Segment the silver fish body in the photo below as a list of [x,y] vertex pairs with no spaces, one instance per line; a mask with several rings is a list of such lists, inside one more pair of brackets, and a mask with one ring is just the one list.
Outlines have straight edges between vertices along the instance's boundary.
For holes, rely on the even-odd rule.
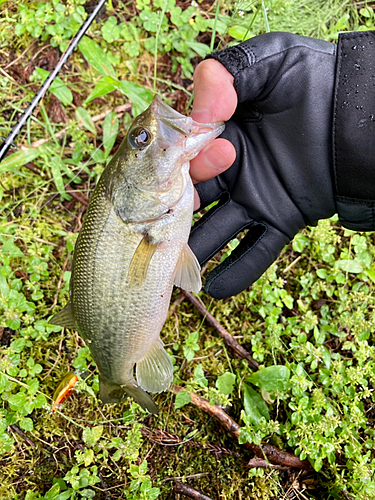
[[[87,342],[100,372],[100,396],[103,402],[119,402],[129,395],[150,412],[157,413],[157,407],[147,392],[157,393],[168,389],[173,377],[173,367],[160,339],[160,332],[165,321],[174,284],[198,292],[201,286],[199,264],[187,244],[191,226],[193,209],[193,187],[189,173],[189,161],[224,129],[223,123],[198,125],[192,119],[179,114],[156,96],[148,109],[134,120],[124,141],[103,173],[93,194],[77,242],[74,254],[69,304],[52,319],[51,323],[75,327]],[[136,364],[136,381],[133,374]]]

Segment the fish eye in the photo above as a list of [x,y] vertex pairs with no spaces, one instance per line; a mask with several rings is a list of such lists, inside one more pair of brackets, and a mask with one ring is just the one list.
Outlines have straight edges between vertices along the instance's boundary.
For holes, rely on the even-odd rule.
[[145,128],[140,128],[133,130],[129,137],[129,140],[133,147],[139,148],[143,148],[148,145],[151,141],[152,137],[151,133]]

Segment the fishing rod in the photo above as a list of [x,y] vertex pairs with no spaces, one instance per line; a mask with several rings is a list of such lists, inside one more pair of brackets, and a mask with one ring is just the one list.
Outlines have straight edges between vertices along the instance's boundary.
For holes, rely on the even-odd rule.
[[3,160],[7,152],[12,145],[14,140],[18,135],[26,122],[33,112],[48,89],[55,79],[59,72],[90,26],[98,13],[103,6],[106,0],[100,0],[92,13],[71,41],[67,49],[53,71],[49,75],[19,120],[5,140],[0,150],[0,162]]

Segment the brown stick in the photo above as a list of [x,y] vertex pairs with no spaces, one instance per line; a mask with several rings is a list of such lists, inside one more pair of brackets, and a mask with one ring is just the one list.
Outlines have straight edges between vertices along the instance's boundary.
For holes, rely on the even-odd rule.
[[251,368],[258,369],[259,365],[250,355],[233,337],[216,319],[213,315],[209,313],[205,306],[201,304],[201,302],[188,291],[182,290],[182,292],[185,296],[199,311],[206,319],[209,324],[215,328],[222,337],[227,345],[241,358],[247,360]]
[[194,489],[182,483],[175,481],[174,486],[174,490],[175,492],[196,500],[212,500],[211,498],[202,493],[201,493]]
[[283,470],[289,468],[286,466],[276,465],[272,464],[266,460],[257,457],[253,457],[248,463],[249,468],[259,468],[270,469],[270,468],[274,469]]
[[89,203],[89,202],[88,198],[78,191],[77,191],[69,185],[64,185],[65,189],[75,200],[79,202],[83,205],[87,207]]
[[[311,470],[311,466],[307,460],[301,461],[297,456],[279,449],[269,444],[256,445],[251,443],[243,443],[246,447],[252,450],[255,454],[261,458],[267,458],[271,463],[306,470]],[[239,439],[240,427],[232,418],[227,415],[221,407],[217,405],[210,405],[208,401],[192,392],[190,392],[191,402],[193,404],[213,417],[237,440]],[[170,389],[171,392],[175,394],[186,389],[174,384]]]
[[32,447],[35,448],[36,446],[34,442],[17,426],[14,424],[10,426],[12,430],[16,433],[28,444]]

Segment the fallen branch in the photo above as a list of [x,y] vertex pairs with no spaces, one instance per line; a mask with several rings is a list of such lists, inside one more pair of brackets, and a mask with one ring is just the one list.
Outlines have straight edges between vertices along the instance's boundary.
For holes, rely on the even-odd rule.
[[183,290],[182,292],[185,296],[199,311],[205,318],[209,324],[215,328],[223,339],[227,346],[228,346],[241,358],[247,360],[251,368],[258,369],[259,365],[250,355],[233,337],[216,319],[213,315],[209,313],[205,306],[191,293],[187,291]]
[[263,458],[255,457],[248,462],[248,466],[251,468],[256,468],[271,469],[269,468],[280,470],[284,470],[288,468],[287,466],[277,465],[272,464]]
[[34,442],[17,426],[15,424],[11,424],[13,425],[10,425],[10,428],[16,433],[29,445],[34,448],[36,448],[36,446]]
[[74,199],[86,207],[88,206],[89,202],[88,198],[81,193],[82,192],[77,191],[69,185],[64,185],[66,192],[70,194]]
[[[307,470],[311,470],[311,466],[307,460],[301,461],[297,456],[279,449],[269,444],[256,445],[251,443],[244,443],[245,446],[250,449],[259,457],[264,459],[266,457],[270,463]],[[190,391],[191,403],[193,404],[213,417],[222,425],[224,429],[228,432],[237,440],[239,439],[240,427],[219,405],[212,405],[205,399]],[[177,385],[172,385],[170,391],[175,394],[181,391],[185,391],[185,389]]]
[[106,500],[111,500],[111,496],[108,491],[108,486],[105,481],[101,472],[98,472],[98,476],[100,480],[104,493],[105,497]]
[[175,481],[174,486],[174,490],[175,492],[196,500],[212,500],[211,498],[202,493],[201,493],[194,489],[182,483]]

